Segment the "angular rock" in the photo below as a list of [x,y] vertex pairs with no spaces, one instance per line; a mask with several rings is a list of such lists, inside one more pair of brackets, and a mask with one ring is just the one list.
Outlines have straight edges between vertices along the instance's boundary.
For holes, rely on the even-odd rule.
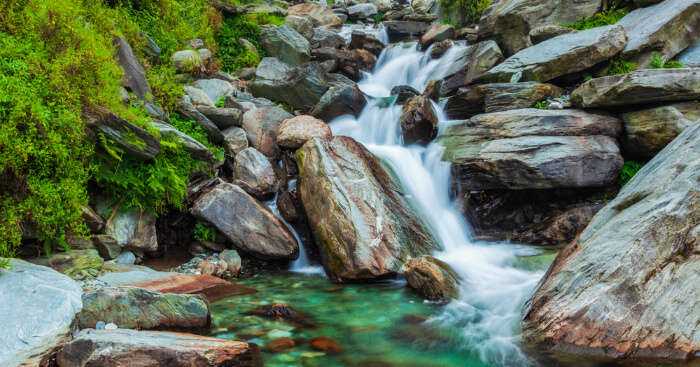
[[434,44],[430,52],[430,54],[431,58],[436,59],[441,57],[448,49],[452,47],[453,43],[453,41],[449,39],[448,39],[441,41]]
[[338,68],[342,73],[354,81],[358,81],[361,79],[362,75],[361,71],[364,70],[368,71],[373,69],[377,59],[373,53],[363,49],[354,49],[350,50],[342,49],[336,52]]
[[195,121],[207,135],[210,141],[216,144],[221,144],[223,141],[223,135],[219,129],[214,123],[201,113],[189,102],[181,101],[183,102],[178,103],[177,112],[188,119]]
[[314,33],[313,29],[314,27],[313,23],[309,17],[292,15],[290,15],[285,18],[284,24],[289,27],[296,31],[309,41],[312,38]]
[[214,153],[201,143],[188,135],[178,130],[174,127],[168,124],[156,122],[151,122],[150,125],[159,131],[162,138],[166,138],[179,144],[183,149],[191,154],[193,158],[203,161],[212,163],[217,161]]
[[296,196],[296,190],[293,190],[294,193],[284,190],[279,193],[277,197],[276,203],[281,215],[287,222],[292,223],[296,222],[302,215],[301,207],[299,202]]
[[[126,286],[142,288],[156,292],[182,294],[197,294],[201,293],[208,294],[209,289],[226,286],[232,284],[224,280],[213,276],[190,274],[185,274],[173,272],[163,272],[154,270],[145,266],[133,265],[110,265],[107,263],[102,267],[110,272],[100,275],[97,279],[112,287]],[[209,296],[208,300],[213,301]]]
[[452,174],[457,183],[466,190],[547,188],[604,186],[614,182],[623,163],[615,137],[621,132],[621,122],[617,118],[602,114],[593,114],[576,110],[554,110],[522,109],[478,115],[466,122],[449,128],[440,142],[446,147],[442,160],[453,163]]
[[422,95],[436,102],[439,102],[441,94],[440,93],[442,86],[443,80],[431,80],[426,86],[425,90],[424,90]]
[[144,72],[143,68],[134,54],[129,44],[124,37],[120,37],[114,40],[114,43],[117,47],[117,62],[124,71],[124,76],[122,81],[122,85],[131,90],[140,100],[148,101],[152,99],[152,92],[149,84]]
[[205,106],[214,107],[215,102],[211,100],[207,94],[202,90],[198,88],[191,86],[185,86],[184,89],[186,94],[189,98],[189,102],[196,106]]
[[529,33],[529,37],[532,45],[538,44],[542,42],[561,35],[569,33],[573,33],[577,31],[577,30],[571,28],[553,24],[548,24],[533,28]]
[[586,227],[595,215],[604,205],[600,203],[590,203],[573,207],[550,218],[526,230],[522,230],[510,239],[517,243],[524,243],[540,245],[564,245],[569,243],[575,239]]
[[448,39],[454,38],[455,30],[453,26],[439,23],[433,23],[426,31],[420,40],[423,49],[427,49],[431,44],[438,42]]
[[670,60],[698,39],[698,34],[700,30],[700,3],[694,0],[667,0],[655,5],[634,10],[621,19],[617,24],[624,27],[629,39],[622,53],[622,57],[626,60],[637,63],[638,67],[647,67],[654,52],[658,53],[664,61]]
[[678,61],[686,67],[700,67],[700,39],[684,51],[678,55]]
[[260,44],[267,55],[274,57],[292,66],[298,66],[310,60],[310,45],[307,39],[290,27],[284,25],[282,26],[267,26],[262,28],[260,38]]
[[694,100],[700,98],[700,69],[689,68],[681,69],[650,69],[634,71],[626,74],[596,78],[586,82],[571,93],[571,100],[575,105],[586,108],[597,107],[609,107],[625,105]]
[[[117,242],[121,246],[148,252],[155,252],[158,248],[158,244],[155,225],[156,220],[155,215],[149,212],[132,209],[127,209],[120,207],[116,211],[105,229],[105,233],[112,236]],[[112,207],[109,207],[109,211],[112,212]]]
[[223,131],[222,133],[224,136],[224,147],[226,152],[229,156],[233,157],[237,154],[244,149],[248,148],[248,141],[247,136],[245,132],[242,128],[236,127],[232,127]]
[[367,50],[373,54],[378,57],[381,53],[385,46],[381,41],[372,35],[366,33],[358,30],[353,30],[351,35],[351,39],[349,45],[350,49],[363,49]]
[[285,337],[281,337],[273,340],[267,343],[266,348],[271,351],[277,353],[283,352],[288,350],[294,348],[296,344],[293,339]]
[[621,115],[624,123],[625,131],[622,141],[622,146],[626,154],[646,160],[652,158],[685,129],[700,119],[700,102],[695,101],[675,104],[625,113]]
[[262,363],[259,354],[257,345],[184,333],[149,331],[141,331],[125,329],[107,330],[86,329],[80,332],[78,336],[60,350],[56,358],[59,367],[92,366],[110,367],[127,366],[154,366],[191,367],[258,366]]
[[391,89],[390,95],[397,95],[395,102],[397,104],[404,104],[408,100],[416,96],[420,96],[420,92],[414,88],[408,85],[399,85],[401,86],[396,86]]
[[439,247],[427,228],[413,212],[398,186],[394,183],[377,158],[351,138],[340,136],[324,140],[314,139],[307,142],[298,152],[297,162],[300,170],[298,188],[300,197],[321,255],[321,260],[330,279],[335,282],[369,280],[390,276],[398,272],[404,260],[409,257],[427,253]]
[[544,99],[559,97],[563,93],[562,89],[552,84],[532,82],[523,82],[519,83],[500,83],[476,85],[460,88],[455,95],[449,98],[445,106],[445,112],[450,119],[467,119],[476,114],[494,112],[533,107],[535,103]]
[[377,14],[378,11],[376,6],[371,3],[361,3],[355,5],[349,6],[347,9],[349,19],[354,20],[362,20],[373,17]]
[[485,73],[478,81],[487,83],[502,82],[534,81],[545,82],[558,77],[587,69],[614,56],[624,48],[627,41],[627,37],[624,30],[621,26],[603,26],[578,32],[561,35],[522,50],[507,59],[502,63]]
[[105,223],[104,219],[99,215],[89,206],[81,206],[81,210],[82,216],[86,224],[92,233],[99,233],[103,230]]
[[366,99],[360,90],[356,85],[343,84],[331,87],[323,95],[310,114],[325,121],[331,121],[335,118],[342,115],[349,114],[356,116],[360,114],[366,104]]
[[88,127],[96,134],[95,141],[99,144],[104,144],[102,137],[105,138],[108,144],[113,145],[119,148],[127,155],[135,159],[142,160],[150,160],[161,150],[160,141],[143,129],[118,116],[110,111],[106,108],[99,106],[89,106],[82,109],[82,117]]
[[529,32],[538,26],[546,24],[557,24],[574,22],[582,18],[591,16],[600,10],[602,0],[501,0],[492,3],[483,13],[478,25],[479,39],[496,39],[506,56],[512,55],[530,46]]
[[273,106],[271,107],[264,107],[254,110],[247,111],[243,116],[242,121],[242,127],[245,131],[250,145],[268,157],[276,157],[279,153],[276,145],[276,141],[278,130],[283,121],[294,116],[279,107]]
[[346,45],[346,43],[344,38],[336,32],[335,32],[320,28],[314,28],[312,37],[310,41],[312,48],[323,48],[321,47],[339,48]]
[[387,21],[383,22],[390,42],[393,43],[413,38],[421,37],[426,31],[429,25],[425,22],[409,21],[401,21],[398,20],[394,21]]
[[290,149],[295,149],[299,148],[307,141],[313,138],[327,138],[332,136],[330,127],[323,121],[308,115],[301,115],[283,121],[279,129],[277,136],[277,143],[280,147]]
[[201,329],[209,327],[210,321],[209,304],[202,295],[189,295],[165,294],[134,287],[104,287],[99,289],[87,292],[82,295],[83,308],[77,315],[78,326],[82,329],[89,328],[94,328],[98,321],[103,321],[115,323],[121,328],[134,329],[172,329],[197,328]]
[[0,277],[0,287],[4,296],[0,306],[0,322],[3,326],[3,331],[0,335],[0,366],[15,366],[23,364],[30,366],[38,366],[42,355],[66,339],[70,334],[72,323],[75,315],[82,307],[81,295],[82,291],[78,283],[48,267],[33,264],[17,259],[9,259],[11,268],[2,270]]
[[697,326],[700,322],[700,303],[691,301],[699,299],[700,264],[697,253],[700,242],[698,201],[700,161],[700,123],[687,129],[643,167],[595,217],[578,239],[561,251],[523,311],[523,325],[524,342],[534,348],[546,348],[549,352],[581,355],[601,361],[629,362],[639,365],[675,361],[682,364],[693,359],[700,346]]
[[402,272],[407,281],[408,285],[415,290],[422,296],[427,299],[437,301],[448,301],[451,297],[456,299],[459,295],[458,287],[461,280],[459,276],[450,266],[442,261],[431,256],[420,256],[408,260],[402,267]]
[[222,183],[199,197],[194,203],[191,212],[195,217],[204,220],[213,225],[222,233],[240,250],[262,259],[295,259],[298,255],[299,247],[294,237],[283,223],[266,207],[237,186],[232,184]]
[[233,94],[236,90],[233,85],[229,82],[224,80],[218,79],[200,79],[191,84],[192,86],[201,90],[204,92],[212,103],[212,107],[226,96],[230,94]]
[[197,111],[201,113],[216,125],[222,131],[228,128],[241,125],[241,118],[243,113],[240,109],[232,108],[226,108],[206,106],[197,106]]
[[302,3],[290,7],[288,11],[290,15],[309,17],[313,22],[315,27],[323,26],[328,27],[340,27],[343,23],[337,15],[335,14],[328,8],[315,3]]
[[250,194],[259,197],[264,197],[276,192],[278,181],[271,163],[267,157],[252,147],[241,151],[235,156],[234,175],[234,182]]
[[429,98],[422,96],[416,96],[407,100],[402,108],[402,113],[400,120],[404,144],[408,145],[413,144],[427,145],[436,137],[438,129],[438,120]]
[[293,325],[302,328],[312,328],[316,326],[308,317],[297,310],[293,307],[283,303],[276,303],[267,305],[260,306],[246,312],[244,314],[259,316],[268,319],[288,322]]
[[234,276],[238,275],[241,269],[241,258],[236,250],[231,249],[227,249],[219,253],[219,259],[225,262],[227,266],[227,270]]
[[93,243],[100,256],[105,259],[109,260],[117,258],[122,252],[122,248],[116,240],[112,235],[104,234],[100,234],[92,236]]
[[450,94],[458,88],[470,84],[476,79],[500,62],[503,58],[501,51],[498,46],[494,41],[484,41],[467,47],[462,56],[456,60],[450,67],[444,79],[442,94],[446,95]]

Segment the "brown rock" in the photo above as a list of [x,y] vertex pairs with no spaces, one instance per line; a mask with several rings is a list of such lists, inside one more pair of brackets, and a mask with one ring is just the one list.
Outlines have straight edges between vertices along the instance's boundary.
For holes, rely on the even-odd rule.
[[532,82],[523,82],[519,83],[498,83],[477,85],[460,88],[455,95],[449,98],[445,106],[445,112],[450,119],[467,119],[477,114],[485,112],[495,112],[533,107],[537,102],[550,97],[558,97],[563,93],[562,89],[552,84]]
[[81,208],[82,216],[86,224],[92,233],[101,233],[104,228],[105,222],[103,218],[94,211],[91,207],[87,206],[82,206]]
[[286,351],[295,347],[295,343],[293,339],[285,337],[281,337],[273,340],[267,343],[266,348],[271,351],[277,353]]
[[246,312],[244,314],[258,316],[273,320],[282,320],[298,327],[307,328],[317,327],[309,318],[292,307],[283,303],[277,303],[275,304],[261,306]]
[[293,117],[293,116],[281,108],[274,106],[263,107],[245,112],[242,118],[242,127],[246,132],[250,145],[268,157],[276,157],[279,153],[276,144],[276,138],[279,127],[284,120]]
[[382,42],[375,37],[369,34],[356,30],[352,32],[351,36],[351,40],[349,44],[349,49],[363,49],[367,50],[373,54],[378,57],[381,53],[385,46]]
[[235,156],[234,169],[234,180],[236,184],[252,195],[259,197],[265,197],[276,192],[278,183],[278,180],[272,165],[267,157],[254,148],[250,147],[242,150]]
[[426,30],[425,34],[421,38],[421,44],[423,49],[427,49],[431,44],[442,41],[447,39],[454,38],[455,31],[453,26],[440,23],[437,22],[430,25],[430,27]]
[[340,344],[334,340],[328,337],[322,336],[318,337],[310,338],[309,342],[311,347],[316,350],[322,351],[329,354],[338,354],[344,352],[344,348]]
[[332,136],[330,127],[323,121],[308,115],[303,115],[284,120],[278,131],[277,139],[277,143],[281,148],[298,149],[307,141],[313,138],[327,138]]
[[405,144],[417,144],[426,145],[436,137],[437,133],[437,117],[429,99],[423,96],[411,97],[403,106],[402,113],[400,120],[404,141]]
[[292,6],[288,8],[288,15],[305,16],[310,18],[316,27],[322,26],[327,27],[338,27],[342,26],[342,22],[339,17],[332,12],[330,8],[314,3],[303,3]]
[[457,298],[459,294],[458,286],[460,282],[460,278],[449,265],[436,258],[429,256],[421,256],[409,260],[402,266],[402,271],[407,281],[409,286],[415,290],[424,297],[430,300],[443,301],[447,301],[451,298]]

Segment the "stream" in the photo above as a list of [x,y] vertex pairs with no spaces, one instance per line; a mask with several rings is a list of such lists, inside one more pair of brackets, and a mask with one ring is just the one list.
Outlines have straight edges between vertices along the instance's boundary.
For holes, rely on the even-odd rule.
[[[367,96],[368,104],[358,117],[342,116],[330,122],[333,134],[350,136],[363,144],[391,168],[420,216],[430,226],[443,250],[432,255],[451,265],[462,278],[459,299],[442,306],[424,301],[407,288],[401,279],[377,284],[335,286],[323,276],[320,267],[311,264],[305,255],[291,265],[291,274],[270,274],[258,275],[238,282],[258,289],[256,294],[226,299],[212,304],[212,336],[233,339],[244,339],[264,346],[271,340],[281,337],[307,339],[316,336],[332,337],[346,349],[340,355],[327,355],[314,351],[304,344],[284,353],[264,353],[266,366],[524,366],[533,364],[519,347],[519,330],[520,310],[555,255],[529,246],[474,241],[469,224],[455,207],[449,191],[450,165],[440,159],[444,148],[437,142],[424,146],[405,146],[402,141],[400,126],[401,105],[385,103],[393,86],[408,85],[422,92],[430,80],[443,78],[449,67],[464,52],[465,44],[455,44],[440,59],[431,59],[429,50],[423,52],[415,42],[388,45],[381,54],[372,73],[366,73],[358,85]],[[312,329],[297,329],[283,322],[263,321],[257,317],[240,314],[261,304],[286,302],[314,319],[319,326]],[[441,132],[453,122],[446,118],[441,105],[434,104]],[[377,38],[387,41],[383,28]]]

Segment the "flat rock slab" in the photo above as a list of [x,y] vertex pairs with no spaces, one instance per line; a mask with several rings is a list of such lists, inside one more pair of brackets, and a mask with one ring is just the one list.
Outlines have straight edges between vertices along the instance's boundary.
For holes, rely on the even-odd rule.
[[97,278],[111,286],[132,286],[163,293],[190,294],[199,293],[205,289],[220,285],[225,285],[230,283],[222,279],[208,275],[186,274],[171,272],[160,272],[143,266],[133,265],[111,265],[110,272],[100,276]]
[[4,330],[0,334],[0,366],[14,366],[23,363],[30,365],[38,365],[38,361],[30,357],[39,355],[52,348],[70,333],[70,327],[76,313],[80,311],[82,306],[80,286],[70,278],[46,266],[36,265],[21,260],[13,259],[8,263],[12,268],[0,270],[0,293],[2,297],[0,304],[0,324]]
[[150,331],[139,331],[126,329],[108,330],[87,329],[80,332],[78,336],[62,348],[56,359],[59,367],[107,367],[140,366],[194,367],[231,366],[262,366],[257,345],[249,343],[227,340],[183,333]]
[[700,98],[700,68],[682,68],[680,69],[647,69],[635,71],[626,74],[596,78],[586,82],[571,93],[571,100],[575,105],[586,108],[597,107],[611,107],[625,105],[695,100]]
[[568,355],[572,354],[594,358],[602,363],[612,360],[637,365],[658,365],[673,363],[693,365],[700,346],[700,286],[700,262],[698,258],[700,243],[700,124],[695,124],[688,128],[643,167],[595,217],[578,239],[561,251],[523,311],[523,325],[524,342],[531,347]]
[[448,98],[445,108],[445,112],[450,119],[465,119],[484,112],[488,113],[533,107],[537,102],[550,97],[558,97],[563,93],[562,89],[552,84],[532,82],[522,82],[518,83],[498,83],[477,85],[460,88],[455,95]]
[[529,81],[545,82],[558,77],[587,69],[614,56],[626,46],[627,38],[624,29],[620,26],[604,26],[583,31],[561,35],[522,50],[507,59],[502,63],[485,73],[478,81],[487,83]]

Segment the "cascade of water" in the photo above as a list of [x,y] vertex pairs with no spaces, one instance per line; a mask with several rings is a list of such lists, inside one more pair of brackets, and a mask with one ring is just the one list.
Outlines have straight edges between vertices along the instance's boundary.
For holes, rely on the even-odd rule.
[[[438,142],[426,146],[403,146],[399,122],[401,107],[395,105],[384,107],[384,97],[388,96],[392,87],[399,85],[410,85],[421,92],[430,80],[443,78],[448,66],[454,62],[464,50],[465,45],[455,45],[439,59],[431,59],[428,51],[422,53],[414,42],[388,46],[379,57],[373,73],[367,74],[358,84],[362,91],[369,95],[367,105],[358,117],[342,116],[331,122],[333,134],[353,137],[392,167],[419,213],[430,226],[443,247],[442,251],[434,255],[452,266],[463,277],[459,298],[445,307],[443,312],[429,321],[448,325],[452,328],[459,328],[460,340],[470,352],[477,354],[485,361],[502,365],[526,365],[528,361],[518,348],[517,325],[520,307],[541,276],[542,272],[528,272],[510,266],[517,255],[532,254],[535,250],[522,246],[475,242],[472,238],[469,225],[453,204],[449,194],[450,166],[440,159],[444,149]],[[441,106],[435,104],[441,131],[450,124]]]

